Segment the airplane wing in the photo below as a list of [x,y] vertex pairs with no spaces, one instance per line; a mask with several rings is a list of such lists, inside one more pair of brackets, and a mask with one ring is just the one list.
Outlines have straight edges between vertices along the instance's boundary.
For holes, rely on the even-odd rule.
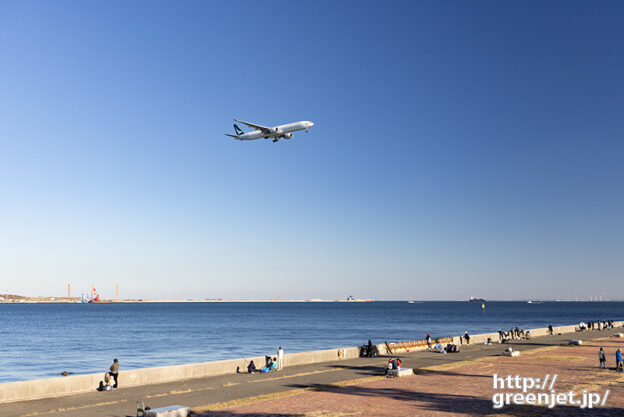
[[270,132],[270,128],[268,127],[263,126],[251,123],[250,123],[236,119],[233,119],[236,121],[242,123],[251,128],[261,132],[264,134],[269,134]]
[[225,135],[241,141],[254,140],[259,138],[241,138],[240,134],[239,136],[230,134],[225,134]]

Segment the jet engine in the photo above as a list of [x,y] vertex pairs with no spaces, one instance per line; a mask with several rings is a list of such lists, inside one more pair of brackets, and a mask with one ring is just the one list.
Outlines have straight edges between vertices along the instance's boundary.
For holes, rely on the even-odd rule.
[[281,137],[285,139],[290,139],[294,136],[293,135],[292,133],[286,133],[281,136]]

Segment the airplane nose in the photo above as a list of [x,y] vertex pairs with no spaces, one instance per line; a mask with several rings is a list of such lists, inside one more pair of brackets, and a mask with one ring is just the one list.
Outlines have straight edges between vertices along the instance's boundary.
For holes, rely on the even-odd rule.
[[309,126],[311,127],[315,125],[314,124],[313,122],[309,122]]

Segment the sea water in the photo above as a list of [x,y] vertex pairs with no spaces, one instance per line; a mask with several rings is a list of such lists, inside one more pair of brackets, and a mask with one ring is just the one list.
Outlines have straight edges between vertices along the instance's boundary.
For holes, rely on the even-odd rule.
[[45,304],[0,304],[0,357],[3,365],[0,369],[0,382],[17,381],[60,376],[61,372],[88,373],[107,371],[114,358],[120,359],[120,370],[211,361],[274,354],[280,345],[287,353],[362,345],[370,339],[375,343],[421,339],[429,332],[433,337],[460,335],[467,331],[472,334],[491,332],[517,326],[521,329],[572,324],[590,320],[624,320],[624,302],[486,302],[485,312],[481,312],[481,302],[398,302],[257,302],[207,303],[199,302],[177,303]]

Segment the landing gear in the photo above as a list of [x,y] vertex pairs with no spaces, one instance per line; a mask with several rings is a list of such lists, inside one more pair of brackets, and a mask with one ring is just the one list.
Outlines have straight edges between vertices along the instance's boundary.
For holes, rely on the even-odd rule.
[[272,142],[274,143],[278,141],[277,137],[275,140],[274,138]]

